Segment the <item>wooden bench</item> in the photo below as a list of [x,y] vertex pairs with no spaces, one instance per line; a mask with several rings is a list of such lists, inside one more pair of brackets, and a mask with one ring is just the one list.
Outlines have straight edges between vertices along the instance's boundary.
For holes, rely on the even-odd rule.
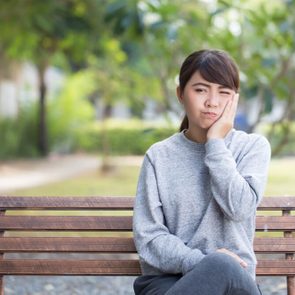
[[[3,276],[10,275],[89,275],[136,276],[141,274],[132,237],[132,219],[133,197],[12,197],[0,196],[0,289],[3,295]],[[256,232],[264,232],[262,237],[257,237],[254,244],[255,252],[273,255],[274,259],[259,259],[257,270],[257,276],[287,276],[288,295],[295,295],[295,263],[294,259],[295,243],[292,233],[295,229],[295,216],[291,216],[291,211],[295,209],[295,197],[269,197],[264,199],[258,211],[280,211],[273,214],[262,212],[263,216],[257,216],[256,225]],[[93,255],[97,253],[114,255],[121,254],[119,258],[101,257],[104,259],[82,259],[78,257],[62,258],[22,258],[23,253],[30,253],[34,255],[38,253],[87,253]],[[271,232],[280,232],[280,237],[265,236]],[[284,253],[283,259],[278,259],[275,254]],[[49,213],[59,214],[52,216],[47,216]],[[18,255],[11,258],[11,254]],[[75,211],[79,216],[74,216]]]

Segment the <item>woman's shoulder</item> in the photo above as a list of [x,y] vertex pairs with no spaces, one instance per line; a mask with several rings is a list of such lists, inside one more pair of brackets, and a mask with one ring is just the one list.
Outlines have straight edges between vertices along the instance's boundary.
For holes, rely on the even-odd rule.
[[228,143],[231,145],[243,147],[253,148],[254,147],[261,148],[270,149],[270,144],[266,137],[264,135],[256,133],[247,133],[243,131],[234,129],[231,133],[228,139]]
[[146,153],[150,155],[166,152],[169,150],[173,150],[173,147],[175,147],[179,141],[179,133],[175,133],[169,137],[155,143],[151,145],[148,149]]

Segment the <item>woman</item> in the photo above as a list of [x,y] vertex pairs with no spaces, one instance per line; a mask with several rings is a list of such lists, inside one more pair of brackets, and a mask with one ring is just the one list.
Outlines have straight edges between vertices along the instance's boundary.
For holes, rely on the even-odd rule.
[[253,241],[255,230],[255,215],[256,209],[263,195],[270,158],[270,149],[268,141],[260,135],[250,134],[232,129],[239,96],[239,75],[237,66],[225,52],[217,50],[202,50],[193,53],[186,58],[180,70],[177,96],[186,113],[179,132],[168,138],[151,146],[145,155],[138,183],[134,212],[133,225],[135,243],[139,256],[143,275],[137,278],[134,283],[135,294],[198,295],[244,294],[255,295],[261,293],[255,282],[255,273],[256,261],[253,249]]

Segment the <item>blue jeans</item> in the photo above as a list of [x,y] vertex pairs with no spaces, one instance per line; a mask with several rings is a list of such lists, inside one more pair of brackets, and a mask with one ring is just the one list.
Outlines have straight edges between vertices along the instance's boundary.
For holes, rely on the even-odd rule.
[[134,283],[134,290],[136,295],[219,295],[260,295],[262,294],[255,282],[248,272],[237,263],[235,259],[228,255],[223,253],[216,253],[208,255],[189,272],[183,276],[180,274],[165,274],[156,276],[148,275],[144,275],[137,278]]

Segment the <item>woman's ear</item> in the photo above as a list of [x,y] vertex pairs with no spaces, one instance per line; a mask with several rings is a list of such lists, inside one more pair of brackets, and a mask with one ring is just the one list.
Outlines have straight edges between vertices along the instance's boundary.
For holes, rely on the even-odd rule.
[[179,86],[176,88],[176,93],[179,101],[182,105],[183,103],[183,94]]

